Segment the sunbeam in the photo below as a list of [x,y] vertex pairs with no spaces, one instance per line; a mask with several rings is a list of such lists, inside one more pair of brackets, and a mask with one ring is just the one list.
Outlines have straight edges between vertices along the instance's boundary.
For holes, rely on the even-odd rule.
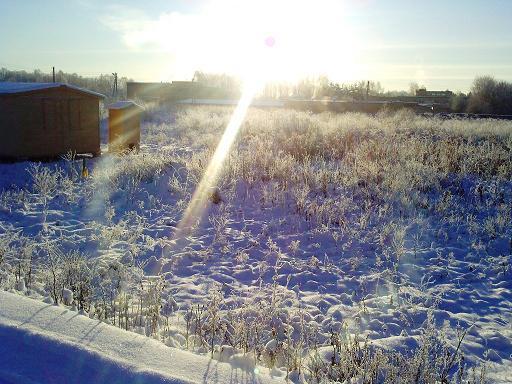
[[257,91],[259,85],[257,81],[247,83],[241,97],[226,128],[207,168],[193,195],[176,230],[174,237],[176,238],[188,234],[196,222],[200,220],[209,201],[209,197],[217,183],[224,162],[239,131],[253,98]]

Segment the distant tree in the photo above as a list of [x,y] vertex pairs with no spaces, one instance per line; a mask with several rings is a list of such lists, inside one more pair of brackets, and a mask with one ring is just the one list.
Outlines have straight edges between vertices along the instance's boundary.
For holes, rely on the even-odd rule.
[[316,89],[315,80],[312,78],[304,78],[300,80],[299,80],[295,86],[295,89],[293,93],[293,96],[302,98],[307,99],[312,99],[315,94],[315,87]]
[[377,82],[370,81],[370,95],[376,96],[377,95],[381,95],[384,93],[384,89],[381,84],[381,83],[377,81]]
[[496,85],[496,99],[493,105],[494,113],[501,114],[512,114],[512,83],[504,81],[499,81]]
[[424,86],[420,86],[417,82],[411,82],[409,85],[409,95],[414,96],[416,95],[417,90],[425,88]]
[[411,94],[407,91],[403,90],[397,91],[399,90],[390,90],[392,91],[388,91],[381,94],[384,96],[389,97],[397,97],[404,96],[408,96]]
[[496,97],[495,93],[496,89],[496,82],[494,78],[490,76],[483,76],[481,77],[477,77],[474,81],[471,90],[471,95],[470,99],[468,103],[467,110],[470,113],[492,113],[492,104]]
[[381,86],[380,82],[369,81],[358,81],[353,83],[338,84],[340,83],[329,82],[327,88],[323,87],[325,90],[324,95],[332,98],[334,97],[339,100],[363,100],[366,98],[367,88],[369,96],[373,96],[382,95],[384,91],[383,87]]
[[471,95],[468,102],[467,111],[470,113],[501,114],[512,114],[512,84],[505,81],[497,81],[491,76],[483,76],[475,78],[471,90]]
[[466,112],[468,104],[469,97],[463,93],[458,92],[460,93],[454,94],[451,98],[450,103],[450,107],[453,112],[459,113]]
[[236,98],[240,96],[241,92],[241,81],[237,77],[222,73],[209,73],[200,71],[196,71],[194,74],[193,81],[200,83],[204,86],[210,88],[208,96],[211,98]]
[[317,99],[325,98],[328,97],[332,97],[332,92],[330,86],[330,82],[327,76],[320,76],[316,81],[314,93],[313,97]]
[[[370,96],[382,95],[385,91],[379,82],[371,81],[360,81],[342,84],[331,81],[327,76],[322,75],[317,77],[305,77],[300,79],[295,82],[277,81],[267,83],[258,96],[259,97],[274,99],[286,98],[290,97],[300,99],[314,99],[335,98],[339,100],[363,100],[366,98],[367,86]],[[224,74],[219,74],[196,71],[192,80],[209,88],[208,97],[225,98],[239,97],[241,86],[241,81],[235,77]]]

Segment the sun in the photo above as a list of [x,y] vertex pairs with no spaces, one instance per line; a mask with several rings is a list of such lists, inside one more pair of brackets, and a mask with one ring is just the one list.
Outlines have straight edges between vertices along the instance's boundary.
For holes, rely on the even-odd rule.
[[294,81],[307,76],[325,75],[335,80],[354,80],[358,78],[357,56],[358,40],[344,6],[345,2],[338,0],[319,0],[315,1],[293,0],[209,0],[190,13],[173,12],[160,15],[159,19],[146,21],[124,35],[125,42],[132,48],[154,46],[170,56],[169,71],[175,77],[189,77],[195,70],[236,75],[246,81]]
[[349,79],[357,77],[355,62],[356,40],[344,15],[343,2],[331,0],[305,1],[281,0],[282,1],[262,0],[258,1],[212,1],[207,10],[225,29],[219,33],[225,37],[220,40],[227,42],[220,50],[215,66],[227,68],[248,81],[252,78],[258,81],[295,81],[302,77],[323,74]]

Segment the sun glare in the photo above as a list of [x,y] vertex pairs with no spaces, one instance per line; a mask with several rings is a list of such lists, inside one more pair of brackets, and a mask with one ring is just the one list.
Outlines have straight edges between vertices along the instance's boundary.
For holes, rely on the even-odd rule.
[[340,76],[350,78],[354,76],[354,39],[349,30],[348,25],[344,23],[342,2],[330,0],[308,1],[297,1],[287,0],[279,1],[264,0],[247,2],[233,1],[213,1],[205,13],[214,15],[220,24],[225,26],[222,40],[228,43],[221,50],[222,54],[216,58],[219,69],[225,66],[245,79],[253,77],[263,78],[270,81],[283,80],[293,81],[303,76],[331,73],[336,73]]
[[278,1],[266,0],[255,1],[213,0],[194,13],[175,13],[162,14],[159,19],[138,25],[125,34],[125,42],[133,48],[152,45],[170,54],[172,71],[185,77],[197,70],[233,74],[247,80],[255,77],[269,81],[293,81],[302,77],[325,74],[336,80],[353,80],[358,78],[357,67],[354,63],[357,55],[357,35],[352,30],[344,11],[342,1],[330,0],[306,1],[282,0]]

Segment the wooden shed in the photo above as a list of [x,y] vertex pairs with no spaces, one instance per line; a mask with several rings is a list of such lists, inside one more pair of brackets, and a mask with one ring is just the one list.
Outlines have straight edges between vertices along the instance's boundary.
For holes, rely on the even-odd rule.
[[100,123],[99,102],[104,96],[98,93],[62,83],[30,83],[0,82],[0,157],[4,159],[18,159],[53,158],[71,151],[96,155],[100,155],[100,136],[99,129]]
[[140,146],[140,117],[144,108],[132,101],[119,101],[109,106],[109,152],[122,152],[128,150],[134,149],[138,150]]

